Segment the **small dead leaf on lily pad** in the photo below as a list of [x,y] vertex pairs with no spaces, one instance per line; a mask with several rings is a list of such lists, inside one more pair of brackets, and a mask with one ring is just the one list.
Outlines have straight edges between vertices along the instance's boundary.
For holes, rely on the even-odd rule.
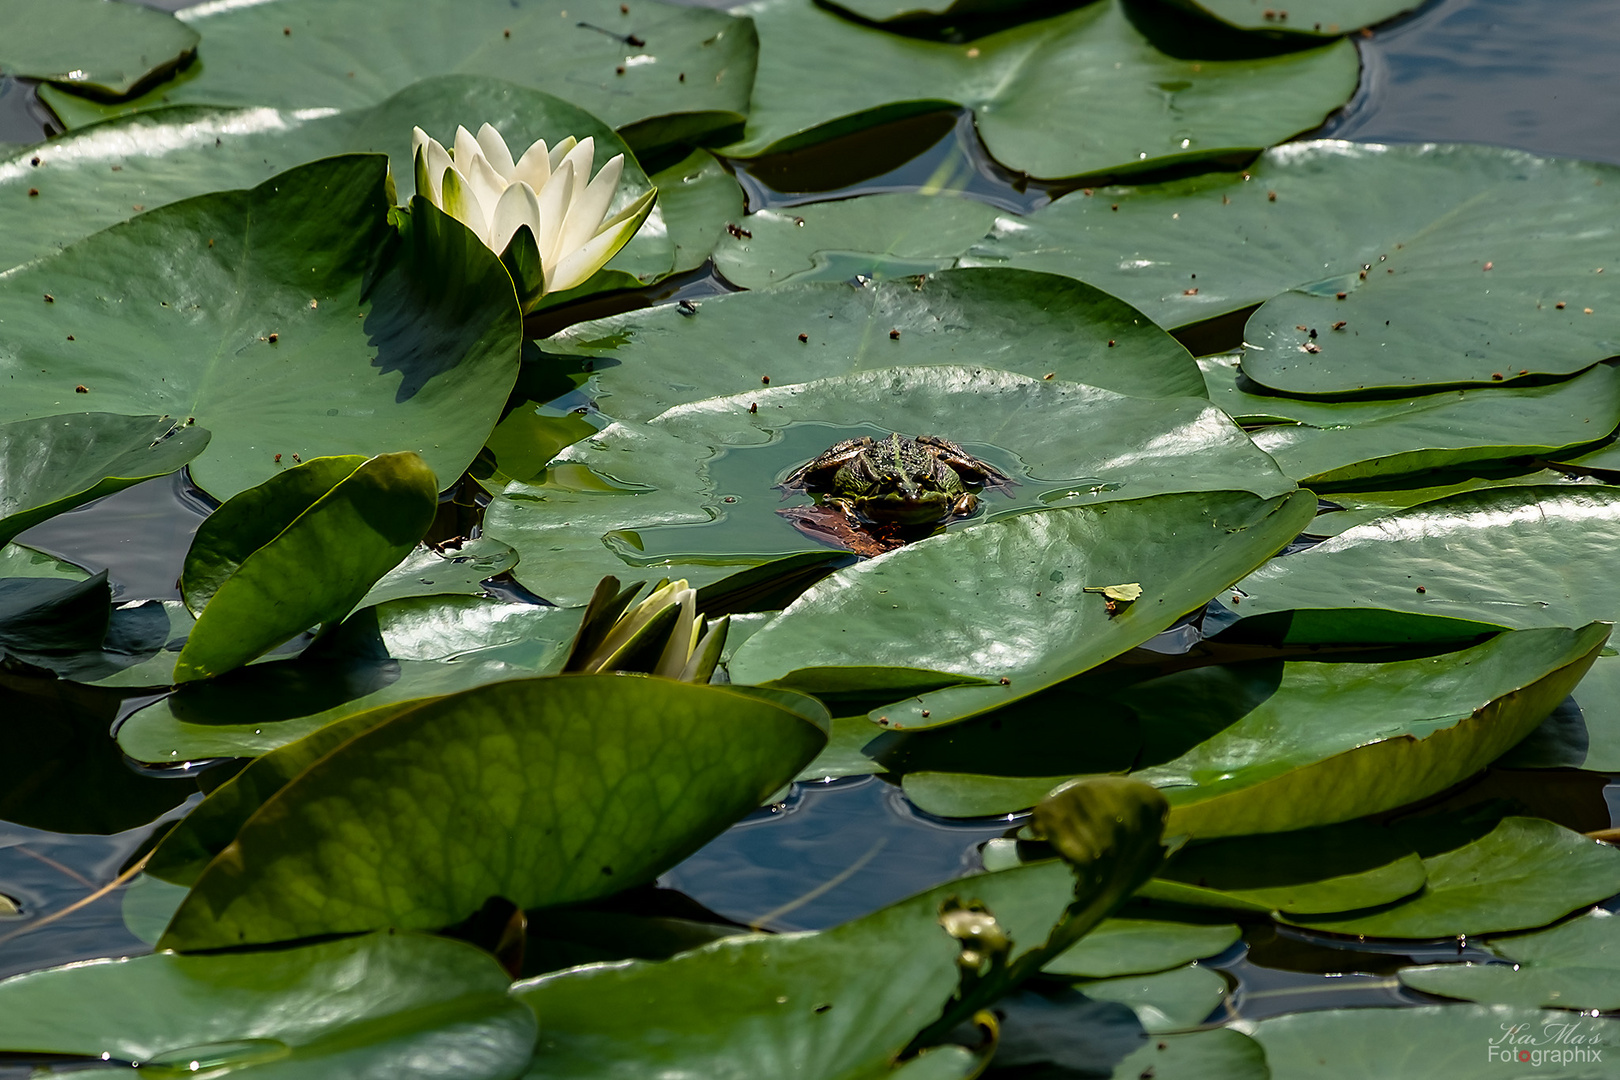
[[1138,583],[1125,583],[1116,585],[1083,587],[1085,593],[1100,593],[1104,598],[1108,614],[1113,615],[1123,606],[1135,601],[1143,595],[1142,586]]

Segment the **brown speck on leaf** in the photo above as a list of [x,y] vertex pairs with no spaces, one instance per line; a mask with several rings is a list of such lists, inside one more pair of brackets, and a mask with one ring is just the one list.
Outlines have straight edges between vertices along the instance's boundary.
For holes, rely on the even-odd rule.
[[1357,273],[1360,280],[1366,280],[1368,272],[1365,268]]
[[208,245],[211,249],[214,245],[214,239],[210,238],[208,241]]
[[880,716],[877,722],[881,725],[888,725],[890,722],[888,716]]
[[1373,30],[1369,27],[1363,27],[1360,31],[1360,35],[1364,38],[1371,38],[1373,35]]
[[750,231],[744,229],[733,223],[728,222],[726,226],[727,232],[735,239],[751,239],[752,235]]
[[1272,191],[1268,191],[1267,196],[1269,202],[1277,202],[1277,194],[1273,189]]
[[621,66],[616,66],[615,71],[616,75],[621,76],[625,74],[625,67]]
[[1491,375],[1491,381],[1502,381],[1504,378],[1503,374],[1499,372],[1496,372]]
[[1343,330],[1347,325],[1346,321],[1341,320],[1332,324],[1331,329],[1336,331]]
[[930,710],[923,709],[920,714],[922,718],[929,718],[931,714]]
[[1303,324],[1296,324],[1296,330],[1303,332],[1309,328]]
[[33,167],[41,166],[42,160],[38,155],[31,157],[30,164]]
[[1524,376],[1529,374],[1528,369],[1522,369],[1519,371],[1519,375]]
[[1107,342],[1107,347],[1111,348],[1116,346],[1116,342],[1114,339],[1109,339]]
[[1230,201],[1229,197],[1223,194],[1222,197],[1222,205],[1229,205]]
[[1420,594],[1426,593],[1426,588],[1423,586],[1416,586],[1416,592]]
[[54,303],[55,299],[53,295],[49,293],[44,293],[43,296],[44,302],[49,303]]
[[1115,203],[1111,205],[1111,210],[1117,212],[1119,208],[1119,204]]
[[82,384],[75,385],[75,392],[81,394],[88,394],[88,387]]
[[757,414],[757,403],[751,403],[748,411],[751,414]]
[[686,77],[684,72],[680,72],[678,76],[678,81],[682,83],[686,82]]
[[511,37],[511,29],[503,29],[503,37],[507,39]]
[[1347,292],[1340,292],[1336,293],[1336,299],[1343,300],[1347,298]]
[[1583,313],[1589,315],[1593,313],[1593,309],[1588,307],[1589,308],[1583,308]]
[[1313,341],[1306,341],[1302,347],[1305,352],[1312,354],[1316,354],[1321,351],[1319,346]]
[[1565,302],[1560,301],[1555,304],[1555,308],[1559,310],[1563,310],[1566,306]]
[[74,335],[70,335],[65,336],[67,341],[74,341],[75,339]]
[[1485,271],[1489,271],[1493,269],[1493,262],[1488,261],[1484,264],[1483,269]]
[[976,47],[971,47],[966,52],[967,58],[978,58],[980,54],[980,50]]
[[290,37],[292,32],[290,27],[284,27],[283,32],[284,36]]
[[898,340],[902,334],[899,329],[891,329],[889,336],[891,340]]
[[1006,677],[1001,677],[998,681],[1000,685],[1005,686],[1010,685],[1010,679]]
[[1230,602],[1234,605],[1240,604],[1240,595],[1234,594],[1231,598]]
[[282,454],[278,453],[274,455],[274,463],[280,464],[282,458]]
[[770,375],[762,375],[761,382],[768,385],[770,382]]
[[279,339],[279,334],[272,332],[267,336],[266,340],[272,344],[276,343]]
[[624,4],[620,4],[619,7],[622,15],[629,15],[629,10],[628,5]]
[[798,340],[802,343],[808,343],[808,337],[807,333],[800,333],[798,336]]
[[144,204],[132,204],[132,209],[137,212],[144,211]]
[[293,453],[291,456],[294,463],[300,463],[301,460],[299,454]]
[[1094,194],[1094,189],[1090,188],[1083,188],[1082,193],[1084,197],[1092,197]]
[[1199,290],[1195,287],[1183,290],[1183,295],[1188,296],[1193,296],[1198,295]]
[[1055,372],[1050,372],[1043,375],[1043,380],[1052,380],[1055,376]]
[[633,47],[643,47],[647,44],[645,40],[636,35],[632,34],[625,38],[626,43]]
[[27,193],[29,197],[36,197],[40,195],[39,189],[35,188],[29,188]]

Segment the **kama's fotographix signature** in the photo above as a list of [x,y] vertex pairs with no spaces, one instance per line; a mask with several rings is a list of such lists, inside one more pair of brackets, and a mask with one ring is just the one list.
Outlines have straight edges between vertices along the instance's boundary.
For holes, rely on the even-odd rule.
[[1605,1045],[1599,1035],[1585,1027],[1586,1021],[1576,1018],[1547,1020],[1537,1029],[1526,1023],[1502,1023],[1501,1034],[1490,1039],[1488,1045],[1488,1062],[1514,1062],[1539,1067],[1545,1065],[1564,1065],[1601,1062]]

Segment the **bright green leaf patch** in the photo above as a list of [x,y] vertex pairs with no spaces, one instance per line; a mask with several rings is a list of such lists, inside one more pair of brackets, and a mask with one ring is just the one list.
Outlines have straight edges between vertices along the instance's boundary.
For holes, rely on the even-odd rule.
[[1155,719],[1193,725],[1210,735],[1174,760],[1133,774],[1164,789],[1173,807],[1172,828],[1191,835],[1224,836],[1283,831],[1346,821],[1405,805],[1437,793],[1477,771],[1527,736],[1574,688],[1608,638],[1609,625],[1596,622],[1579,631],[1553,628],[1506,633],[1460,653],[1377,664],[1275,661],[1199,668],[1150,682],[1125,693],[1152,729]]
[[499,414],[516,374],[520,328],[515,296],[499,260],[459,223],[420,205],[399,235],[389,223],[383,156],[357,155],[328,159],[287,172],[253,189],[200,196],[140,216],[9,274],[0,283],[0,373],[6,384],[0,420],[16,421],[84,407],[106,412],[191,418],[215,434],[191,468],[196,482],[217,497],[228,497],[296,464],[297,458],[416,449],[448,483],[472,460]]
[[948,268],[958,255],[985,235],[998,213],[994,207],[957,194],[888,193],[799,207],[762,210],[748,216],[737,234],[726,233],[715,250],[715,267],[723,277],[742,288],[759,289],[793,282],[846,281],[859,274],[869,277],[900,277]]
[[[1306,492],[1262,500],[1248,493],[1208,491],[1029,513],[934,537],[838,572],[812,588],[739,649],[731,664],[733,679],[813,690],[859,690],[905,697],[871,714],[894,728],[936,727],[995,709],[1081,673],[1147,640],[1208,600],[1224,583],[1276,552],[1309,519],[1315,500]],[[1106,598],[1084,592],[1086,585],[1140,581],[1144,597],[1111,614]]]
[[156,955],[84,962],[25,974],[0,982],[0,1047],[7,1051],[74,1055],[133,1064],[158,1075],[229,1074],[326,1080],[405,1073],[428,1080],[504,1080],[518,1074],[529,1059],[537,1030],[533,1013],[507,996],[508,977],[487,953],[455,940],[392,931],[284,950],[204,956]]
[[0,425],[0,543],[8,542],[19,533],[55,515],[149,478],[172,473],[185,465],[206,447],[211,435],[206,429],[179,426],[173,418],[158,416],[127,416],[104,413],[75,413]]
[[7,75],[58,83],[97,98],[120,98],[163,77],[184,63],[196,49],[200,34],[168,13],[136,4],[107,2],[103,0],[3,0],[0,4],[0,24],[8,28],[0,45],[0,71]]
[[848,437],[898,432],[939,435],[1001,464],[1016,486],[981,495],[982,512],[962,524],[970,525],[1034,508],[1130,498],[1171,491],[1246,489],[1267,498],[1293,487],[1239,430],[1203,399],[1136,399],[1085,386],[969,367],[915,367],[872,371],[683,405],[645,424],[617,424],[563,451],[537,484],[512,483],[489,508],[486,534],[517,548],[523,560],[516,573],[525,586],[557,603],[581,604],[603,575],[650,572],[703,584],[747,566],[828,546],[796,529],[778,510],[810,503],[802,494],[788,504],[776,487],[788,473]]
[[755,807],[808,763],[827,739],[824,729],[773,703],[729,690],[633,676],[563,676],[496,684],[422,704],[352,738],[279,789],[242,827],[234,842],[204,870],[159,944],[189,950],[384,927],[433,928],[459,923],[495,895],[527,909],[609,895],[649,881]]
[[710,298],[696,303],[691,313],[673,304],[577,324],[546,340],[547,364],[573,363],[589,380],[587,391],[607,417],[623,421],[645,421],[681,403],[773,387],[882,368],[965,364],[1083,383],[1138,397],[1203,396],[1203,379],[1186,349],[1130,307],[1089,286],[1056,276],[971,269],[864,285],[817,283]]
[[437,513],[438,484],[433,473],[416,453],[404,452],[363,459],[348,457],[314,459],[226,502],[197,532],[182,575],[182,595],[198,619],[178,657],[174,675],[177,684],[223,674],[317,624],[335,625],[365,596],[377,580],[414,548]]
[[[548,2],[514,8],[505,0],[435,0],[412,5],[409,17],[379,33],[376,6],[363,0],[276,0],[258,4],[212,3],[195,5],[182,17],[205,38],[195,65],[132,104],[187,103],[352,110],[372,105],[420,79],[447,74],[491,75],[547,92],[574,103],[620,129],[638,149],[696,140],[741,123],[748,106],[758,42],[750,24],[716,11],[643,0],[625,14],[615,0]],[[71,126],[80,126],[109,113],[70,95],[56,94],[51,101]]]
[[972,109],[989,154],[1012,170],[1043,178],[1114,175],[1254,151],[1316,126],[1354,93],[1360,64],[1347,41],[1287,56],[1237,62],[1179,60],[1162,53],[1134,28],[1118,0],[1108,0],[961,44],[934,43],[871,30],[816,5],[788,0],[759,0],[732,10],[755,20],[760,39],[760,63],[745,137],[725,151],[739,158],[789,150],[894,119],[958,105]]

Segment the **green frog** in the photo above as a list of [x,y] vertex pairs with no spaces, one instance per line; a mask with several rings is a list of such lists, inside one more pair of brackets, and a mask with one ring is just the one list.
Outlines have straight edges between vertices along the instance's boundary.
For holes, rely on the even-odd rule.
[[1002,489],[1015,482],[997,468],[968,454],[961,446],[937,436],[921,435],[914,438],[895,433],[886,438],[861,437],[841,442],[790,474],[780,486],[803,489],[823,496],[822,505],[836,507],[852,524],[891,523],[906,526],[937,525],[951,518],[971,516],[980,502],[968,483]]

